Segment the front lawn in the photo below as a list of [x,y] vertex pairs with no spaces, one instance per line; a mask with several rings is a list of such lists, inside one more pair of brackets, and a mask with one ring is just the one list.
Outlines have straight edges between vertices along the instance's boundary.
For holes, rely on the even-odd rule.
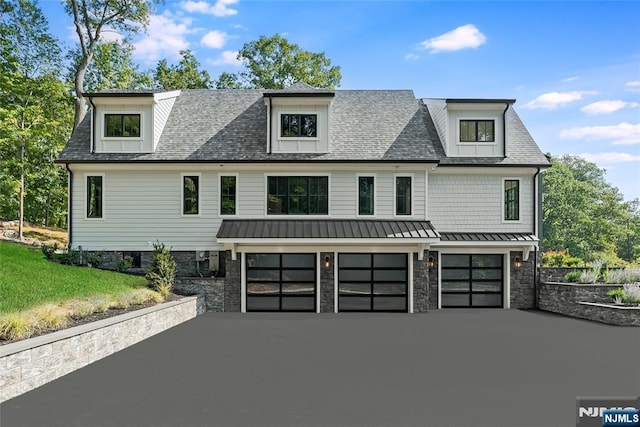
[[146,286],[146,280],[141,277],[83,267],[67,266],[47,261],[39,249],[32,248],[15,243],[5,242],[0,242],[0,314],[22,311],[46,303],[58,303],[71,299],[81,299],[99,295],[118,296]]

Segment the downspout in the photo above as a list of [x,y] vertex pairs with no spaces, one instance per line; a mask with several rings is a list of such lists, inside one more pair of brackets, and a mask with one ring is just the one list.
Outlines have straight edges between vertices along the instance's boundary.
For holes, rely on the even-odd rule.
[[96,109],[91,97],[89,97],[89,101],[92,107],[92,124],[91,128],[92,128],[91,142],[90,153],[95,153],[96,137],[96,129],[95,131],[96,123]]
[[273,134],[272,125],[272,98],[273,97],[269,96],[269,123],[268,130],[269,128],[268,135],[268,142],[267,140],[268,145],[267,150],[267,154],[271,154],[272,150],[272,132]]
[[72,209],[73,179],[73,173],[69,166],[69,163],[66,163],[65,165],[68,172],[69,179],[68,184],[68,225],[67,223],[68,229],[68,250],[71,250],[72,246],[73,225],[72,220]]
[[533,217],[534,221],[533,233],[538,236],[539,242],[538,249],[534,253],[534,273],[533,277],[534,281],[533,283],[534,297],[534,308],[538,308],[538,254],[542,248],[542,232],[538,233],[538,227],[541,227],[542,222],[540,220],[540,216],[542,211],[541,206],[541,189],[539,183],[539,179],[541,171],[539,166],[533,178],[534,194],[534,213]]
[[504,148],[503,146],[504,152],[503,150],[505,159],[507,156],[507,146],[506,125],[506,113],[510,106],[510,103],[507,102],[505,108],[503,112],[503,142]]

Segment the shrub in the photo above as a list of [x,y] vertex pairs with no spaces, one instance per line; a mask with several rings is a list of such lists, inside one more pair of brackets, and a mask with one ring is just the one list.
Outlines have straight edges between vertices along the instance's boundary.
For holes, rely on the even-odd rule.
[[624,293],[622,288],[617,288],[607,292],[607,295],[613,297],[614,301],[614,303],[619,304],[623,303],[624,297]]
[[148,280],[150,288],[160,293],[165,299],[171,291],[171,290],[175,281],[176,269],[176,263],[171,254],[170,249],[166,247],[163,243],[157,242],[154,245],[154,255],[149,269],[145,277]]
[[640,304],[640,283],[629,283],[624,285],[622,290],[623,292],[625,301],[631,303],[636,303]]
[[52,245],[43,244],[41,247],[41,250],[47,260],[53,260],[58,247],[57,242]]
[[35,332],[35,322],[31,319],[24,315],[13,313],[15,314],[10,314],[0,317],[0,339],[11,340],[17,340],[27,338]]
[[585,266],[585,261],[578,257],[573,257],[565,250],[561,251],[551,250],[550,251],[544,252],[542,258],[542,262],[544,267],[576,267]]
[[566,282],[570,282],[575,283],[579,282],[581,274],[581,272],[577,271],[573,271],[566,274],[565,273],[564,279]]

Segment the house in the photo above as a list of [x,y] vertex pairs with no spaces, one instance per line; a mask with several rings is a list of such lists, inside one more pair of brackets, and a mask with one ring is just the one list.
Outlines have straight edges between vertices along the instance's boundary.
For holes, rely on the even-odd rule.
[[160,241],[171,247],[181,275],[216,274],[223,277],[224,311],[310,311],[315,312],[382,311],[417,312],[446,307],[533,307],[540,226],[540,173],[550,165],[515,112],[512,99],[417,99],[411,90],[326,90],[298,84],[282,90],[240,90],[114,91],[86,94],[92,107],[57,160],[69,170],[69,246],[133,260],[135,268],[144,268],[151,258],[152,242]]

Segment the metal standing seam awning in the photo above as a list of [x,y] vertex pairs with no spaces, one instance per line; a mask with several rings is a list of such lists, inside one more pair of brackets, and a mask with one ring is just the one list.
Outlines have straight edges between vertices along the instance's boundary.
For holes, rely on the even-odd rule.
[[513,247],[521,249],[523,253],[523,260],[527,261],[529,257],[530,251],[538,247],[539,241],[538,237],[533,234],[527,233],[494,233],[472,232],[442,232],[440,241],[433,246],[444,247],[467,247],[471,246],[478,247],[493,247],[497,246],[506,247]]
[[368,220],[364,219],[352,220],[325,219],[224,219],[217,234],[217,241],[232,251],[232,255],[235,259],[236,246],[241,244],[256,245],[293,245],[297,244],[336,245],[371,245],[375,244],[390,245],[416,245],[419,258],[422,260],[424,250],[440,240],[440,235],[429,221],[395,220]]

